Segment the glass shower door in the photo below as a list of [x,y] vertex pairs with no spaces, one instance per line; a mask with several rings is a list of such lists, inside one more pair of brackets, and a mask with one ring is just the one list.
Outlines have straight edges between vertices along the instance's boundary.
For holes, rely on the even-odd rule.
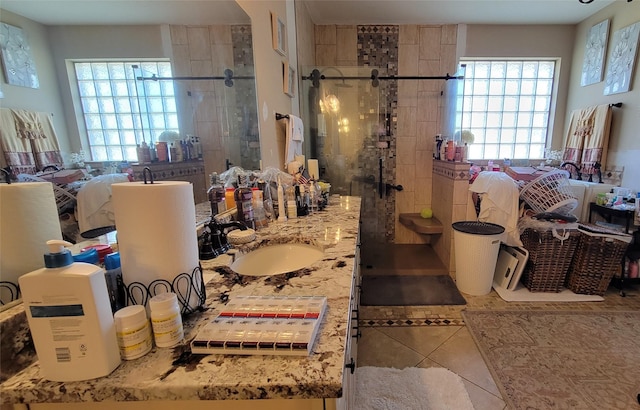
[[[386,196],[385,183],[393,181],[395,172],[395,157],[390,153],[392,116],[386,102],[388,82],[382,82],[375,87],[371,80],[371,67],[315,67],[324,78],[317,82],[316,87],[311,80],[303,80],[303,116],[307,118],[305,134],[309,136],[310,144],[306,144],[306,158],[318,158],[321,180],[331,183],[331,194],[360,196],[362,200],[361,215],[361,241],[386,242],[393,239],[393,218],[388,218],[389,212],[394,213],[394,196]],[[311,73],[314,68],[308,68],[304,72]]]

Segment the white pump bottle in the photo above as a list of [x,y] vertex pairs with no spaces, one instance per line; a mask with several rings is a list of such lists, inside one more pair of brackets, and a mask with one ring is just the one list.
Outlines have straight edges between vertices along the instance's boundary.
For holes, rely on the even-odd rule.
[[73,244],[59,240],[51,240],[47,242],[50,253],[44,255],[45,267],[21,276],[19,281],[26,313],[43,377],[52,381],[76,381],[92,379],[108,375],[117,368],[121,361],[116,335],[116,331],[103,269],[95,265],[81,262],[74,262],[70,251],[64,248]]

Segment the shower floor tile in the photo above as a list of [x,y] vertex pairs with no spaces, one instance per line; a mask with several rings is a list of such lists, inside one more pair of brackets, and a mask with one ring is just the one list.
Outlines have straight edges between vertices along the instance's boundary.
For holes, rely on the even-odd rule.
[[370,275],[442,275],[448,273],[446,268],[430,245],[426,244],[363,244],[361,258],[362,267],[361,271],[363,276]]

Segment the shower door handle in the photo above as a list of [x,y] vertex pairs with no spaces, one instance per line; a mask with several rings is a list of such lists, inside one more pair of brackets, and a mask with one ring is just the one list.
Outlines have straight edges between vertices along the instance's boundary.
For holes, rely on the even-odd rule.
[[381,200],[383,197],[383,188],[384,188],[382,180],[383,174],[383,160],[381,156],[379,159],[379,175],[378,186],[379,196]]
[[398,191],[402,191],[404,189],[402,185],[395,185],[387,183],[386,186],[386,196],[389,196],[392,190],[394,189]]

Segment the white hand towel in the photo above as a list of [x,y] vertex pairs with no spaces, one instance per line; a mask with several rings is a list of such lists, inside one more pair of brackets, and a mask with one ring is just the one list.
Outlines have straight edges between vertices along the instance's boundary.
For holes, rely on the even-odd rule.
[[301,118],[291,114],[289,114],[288,123],[286,129],[286,156],[285,165],[294,160],[296,155],[303,155],[302,144],[304,140],[304,126]]

